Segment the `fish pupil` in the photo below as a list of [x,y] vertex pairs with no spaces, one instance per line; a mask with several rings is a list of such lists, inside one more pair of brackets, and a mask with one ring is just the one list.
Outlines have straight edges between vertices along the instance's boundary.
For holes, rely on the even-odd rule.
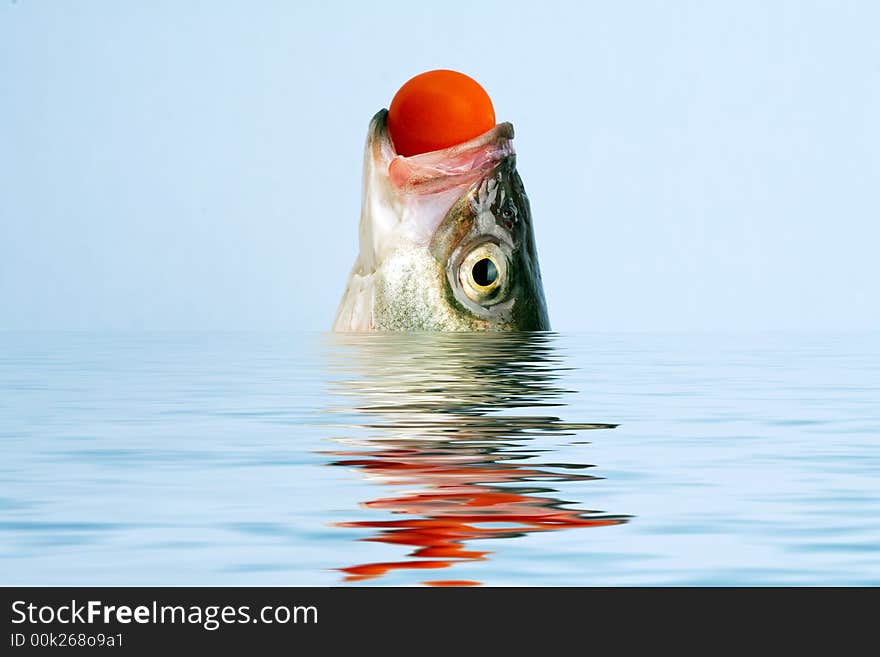
[[498,276],[497,268],[494,262],[488,258],[479,259],[473,266],[472,271],[472,276],[475,283],[480,286],[486,287],[494,283]]

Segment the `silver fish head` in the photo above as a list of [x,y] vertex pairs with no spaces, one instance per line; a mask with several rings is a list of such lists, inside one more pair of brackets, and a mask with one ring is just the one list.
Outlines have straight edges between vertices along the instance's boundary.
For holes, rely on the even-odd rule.
[[332,328],[338,331],[375,330],[407,331],[426,330],[465,331],[549,330],[528,198],[516,169],[512,124],[504,123],[466,143],[442,150],[409,157],[398,156],[387,131],[387,111],[381,110],[371,122],[365,153],[363,199],[360,226],[360,249]]

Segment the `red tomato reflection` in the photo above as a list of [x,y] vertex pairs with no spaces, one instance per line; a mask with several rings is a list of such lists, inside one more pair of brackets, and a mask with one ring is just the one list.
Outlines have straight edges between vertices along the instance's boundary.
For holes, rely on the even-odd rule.
[[[593,479],[587,475],[552,471],[502,460],[511,456],[493,447],[474,450],[471,443],[425,441],[423,449],[395,449],[333,453],[343,458],[331,464],[358,468],[382,478],[382,483],[389,485],[419,485],[424,490],[365,502],[367,508],[384,510],[407,517],[389,520],[343,522],[339,526],[376,529],[378,533],[363,540],[413,547],[405,560],[365,564],[341,568],[347,581],[360,581],[379,577],[393,570],[446,568],[460,562],[486,559],[491,551],[471,549],[467,542],[479,539],[515,537],[534,532],[613,525],[625,522],[626,517],[602,516],[596,512],[565,508],[559,499],[538,494],[533,490],[496,485],[544,480],[563,481]],[[441,586],[480,584],[467,580],[450,580],[424,583]]]

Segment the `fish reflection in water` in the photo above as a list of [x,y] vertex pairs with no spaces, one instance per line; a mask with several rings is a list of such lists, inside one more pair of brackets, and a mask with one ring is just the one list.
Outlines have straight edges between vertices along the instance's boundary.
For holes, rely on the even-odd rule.
[[[332,465],[359,469],[374,482],[409,490],[364,502],[366,508],[385,510],[399,518],[384,520],[351,520],[338,526],[372,529],[376,533],[365,540],[412,548],[404,560],[340,567],[347,581],[369,580],[401,569],[442,569],[463,562],[487,559],[492,552],[472,543],[478,539],[513,538],[530,533],[612,525],[626,522],[627,516],[609,516],[596,511],[568,508],[569,503],[556,498],[550,483],[595,479],[584,471],[590,464],[530,462],[542,452],[539,437],[566,436],[580,431],[615,428],[613,424],[566,422],[552,415],[514,415],[515,409],[561,406],[568,391],[558,385],[563,364],[552,333],[370,333],[329,335],[328,363],[335,379],[331,412],[359,417],[354,427],[368,436],[338,439],[354,448],[330,452]],[[430,585],[467,585],[481,582],[453,579],[423,582]]]

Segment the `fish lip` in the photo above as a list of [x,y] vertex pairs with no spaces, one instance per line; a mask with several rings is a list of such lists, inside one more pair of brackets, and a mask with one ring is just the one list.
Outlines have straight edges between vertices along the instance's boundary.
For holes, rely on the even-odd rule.
[[396,155],[396,158],[401,158],[412,162],[429,161],[434,158],[441,157],[445,159],[464,153],[491,146],[503,141],[511,141],[514,137],[514,128],[510,122],[504,122],[469,140],[444,149],[440,149],[411,156]]
[[406,157],[397,153],[387,128],[387,110],[383,109],[374,116],[370,131],[374,157],[387,167],[388,177],[393,186],[400,192],[418,194],[433,194],[472,184],[495,169],[501,161],[515,153],[511,141],[515,135],[512,123],[503,122],[468,141],[446,148]]

